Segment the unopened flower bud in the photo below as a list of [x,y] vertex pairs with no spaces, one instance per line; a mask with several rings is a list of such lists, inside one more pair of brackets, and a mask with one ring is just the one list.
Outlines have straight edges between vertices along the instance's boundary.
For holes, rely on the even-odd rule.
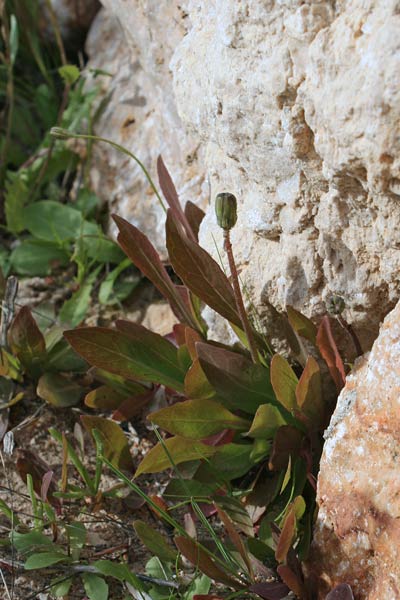
[[224,230],[228,230],[232,229],[235,225],[237,220],[237,202],[236,198],[233,194],[226,192],[217,194],[215,201],[215,211],[218,225]]
[[50,135],[58,139],[67,139],[71,137],[70,133],[66,130],[62,128],[58,127],[52,127],[50,131]]
[[344,299],[340,296],[336,295],[332,295],[329,299],[327,303],[327,311],[332,315],[339,315],[344,311],[345,307],[345,303]]

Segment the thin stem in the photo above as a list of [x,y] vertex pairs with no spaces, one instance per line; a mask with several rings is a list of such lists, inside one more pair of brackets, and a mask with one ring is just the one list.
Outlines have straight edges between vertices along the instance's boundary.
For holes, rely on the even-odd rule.
[[224,248],[227,254],[232,280],[234,294],[237,307],[244,331],[247,338],[252,359],[255,364],[259,364],[259,359],[258,352],[253,333],[245,308],[239,282],[239,278],[233,253],[229,230],[224,230]]
[[358,337],[353,328],[351,324],[346,321],[341,315],[337,315],[337,319],[340,325],[347,331],[351,338],[353,342],[357,355],[357,356],[361,356],[363,353],[362,347]]
[[66,130],[58,130],[58,128],[52,128],[51,133],[57,137],[67,139],[69,138],[82,139],[105,142],[134,160],[140,167],[147,179],[161,206],[166,213],[166,207],[150,175],[143,163],[139,159],[139,158],[124,147],[109,139],[93,135],[72,133]]

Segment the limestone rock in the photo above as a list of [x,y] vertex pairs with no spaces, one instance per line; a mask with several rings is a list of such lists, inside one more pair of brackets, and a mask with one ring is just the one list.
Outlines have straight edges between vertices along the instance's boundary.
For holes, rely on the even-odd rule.
[[[98,134],[110,136],[137,152],[154,175],[155,158],[161,151],[184,199],[209,195],[203,174],[210,183],[212,198],[219,191],[232,191],[239,199],[239,222],[231,236],[244,283],[266,326],[270,324],[264,312],[269,303],[281,311],[288,303],[316,319],[325,312],[325,301],[333,294],[343,295],[347,304],[345,318],[354,325],[366,350],[376,336],[380,321],[394,305],[400,293],[400,249],[397,238],[400,209],[400,15],[398,0],[214,0],[159,3],[155,0],[102,0],[108,11],[97,18],[87,46],[92,65],[112,72],[112,79],[102,78],[104,92],[113,95],[95,128]],[[163,243],[163,217],[137,167],[108,148],[95,146],[92,179],[96,191],[120,213],[144,229],[161,248]],[[201,243],[217,258],[216,246],[223,247],[211,206],[201,229]],[[211,318],[211,335],[225,336],[220,321]]]
[[310,566],[313,577],[319,579],[321,598],[331,585],[345,582],[351,585],[357,600],[393,600],[400,597],[400,347],[400,302],[386,318],[370,353],[358,361],[341,394],[330,425],[325,435],[326,440],[320,468],[317,499],[319,507]]
[[[105,103],[95,123],[95,134],[108,138],[130,150],[144,163],[157,187],[156,159],[161,153],[173,178],[183,205],[188,199],[199,204],[204,203],[208,190],[206,184],[203,189],[204,177],[199,156],[199,143],[186,134],[177,113],[172,90],[172,79],[168,66],[169,60],[175,46],[185,33],[185,20],[175,3],[143,2],[118,2],[104,0],[105,8],[100,11],[90,31],[86,47],[90,59],[88,69],[100,69],[111,74],[97,77],[93,83],[101,88],[100,99]],[[91,183],[98,196],[109,204],[111,209],[137,226],[146,234],[165,258],[164,213],[142,171],[135,162],[108,145],[94,144],[92,152]]]

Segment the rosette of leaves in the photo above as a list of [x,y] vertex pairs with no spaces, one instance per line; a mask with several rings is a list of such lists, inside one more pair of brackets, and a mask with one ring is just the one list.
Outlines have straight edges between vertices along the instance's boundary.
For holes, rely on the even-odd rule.
[[[117,321],[114,328],[81,328],[66,332],[65,336],[76,351],[101,374],[109,373],[110,381],[116,377],[126,384],[144,386],[137,395],[129,395],[125,389],[122,400],[123,411],[113,405],[120,415],[133,415],[161,385],[166,390],[169,406],[148,415],[150,422],[167,433],[139,464],[135,476],[171,469],[174,475],[165,492],[165,498],[187,500],[201,498],[214,506],[229,510],[234,523],[248,535],[247,549],[256,559],[281,565],[280,576],[292,590],[305,594],[304,582],[296,560],[307,556],[310,541],[316,477],[322,444],[321,434],[329,416],[329,409],[323,397],[319,364],[315,358],[305,355],[302,339],[312,343],[320,350],[338,387],[344,384],[344,369],[331,334],[328,318],[323,319],[319,330],[305,317],[292,308],[287,310],[298,361],[291,365],[281,354],[269,355],[267,343],[258,332],[254,331],[260,362],[253,363],[245,346],[233,348],[207,340],[206,329],[200,313],[201,305],[207,304],[229,322],[244,342],[245,338],[231,283],[220,267],[199,244],[197,234],[203,213],[190,202],[182,211],[172,180],[160,158],[158,163],[160,183],[169,206],[166,222],[166,238],[170,264],[183,285],[175,285],[150,241],[135,227],[120,217],[113,216],[119,230],[118,241],[124,252],[169,302],[179,322],[167,339],[140,326],[123,320]],[[106,407],[109,397],[118,402],[106,383],[87,398],[88,405]],[[230,505],[233,489],[240,498]],[[259,535],[253,537],[256,524]]]

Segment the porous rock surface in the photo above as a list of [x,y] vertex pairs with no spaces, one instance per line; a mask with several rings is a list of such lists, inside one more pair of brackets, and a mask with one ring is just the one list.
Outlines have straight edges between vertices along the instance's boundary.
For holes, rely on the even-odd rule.
[[[212,194],[229,189],[239,198],[239,223],[232,235],[241,275],[262,318],[268,321],[268,303],[282,310],[288,303],[316,318],[325,311],[325,300],[333,293],[343,295],[347,303],[346,318],[355,325],[366,349],[371,345],[382,319],[399,296],[400,251],[397,241],[400,216],[400,5],[398,0],[199,0],[160,2],[153,0],[101,0],[108,10],[96,21],[88,45],[92,65],[111,71],[114,77],[103,84],[113,95],[95,130],[125,144],[153,168],[157,153],[162,152],[184,199],[207,196],[209,180]],[[152,239],[162,245],[163,216],[137,168],[112,150],[96,147],[93,177],[96,189],[122,214],[151,233]],[[222,244],[211,206],[201,229],[201,243],[216,256],[215,242]],[[220,323],[211,330],[222,332]],[[109,15],[117,17],[118,26]]]
[[319,508],[310,563],[311,575],[319,581],[320,599],[334,584],[345,583],[351,584],[356,600],[396,600],[400,595],[400,302],[386,318],[370,353],[358,361],[341,394],[330,425],[326,433],[318,485],[317,501]]

